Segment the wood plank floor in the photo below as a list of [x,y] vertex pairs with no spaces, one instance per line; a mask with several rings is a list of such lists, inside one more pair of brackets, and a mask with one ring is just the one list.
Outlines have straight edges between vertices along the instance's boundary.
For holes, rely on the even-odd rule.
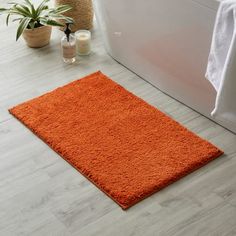
[[[96,26],[93,35],[93,53],[87,57],[79,58],[78,64],[70,65],[63,64],[60,54],[60,42],[61,32],[54,30],[53,37],[50,45],[38,50],[27,48],[22,40],[15,42],[15,25],[11,25],[7,28],[2,24],[4,18],[0,18],[0,145],[0,236],[17,235],[36,235],[101,236],[129,236],[157,235],[164,236],[231,236],[236,235],[236,136],[220,126],[166,95],[128,70],[108,56],[104,50],[100,34]],[[127,211],[123,211],[112,201],[55,153],[45,144],[8,113],[7,109],[17,104],[49,91],[97,70],[101,71],[126,88],[166,113],[173,118],[202,137],[210,141],[225,151],[225,155],[136,205]]]

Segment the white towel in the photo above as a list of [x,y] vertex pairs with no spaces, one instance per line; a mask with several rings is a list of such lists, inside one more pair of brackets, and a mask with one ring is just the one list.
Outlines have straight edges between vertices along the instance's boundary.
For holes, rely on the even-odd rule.
[[211,114],[215,118],[231,125],[236,126],[236,0],[225,0],[220,3],[217,15],[216,20],[209,57],[206,75],[206,77],[213,85],[217,92],[215,107]]

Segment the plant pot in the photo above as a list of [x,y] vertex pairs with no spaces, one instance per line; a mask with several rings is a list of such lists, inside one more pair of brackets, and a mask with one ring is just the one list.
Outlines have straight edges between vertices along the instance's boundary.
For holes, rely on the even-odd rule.
[[[82,29],[90,30],[93,26],[93,17],[94,13],[93,9],[92,0],[55,0],[55,6],[62,5],[67,4],[65,5],[69,5],[73,8],[67,12],[63,13],[66,16],[73,18],[74,22],[74,23],[71,27],[72,32]],[[63,30],[63,28],[60,29]]]
[[25,29],[23,33],[23,37],[25,40],[28,46],[32,48],[39,48],[47,45],[48,44],[49,44],[51,36],[52,27],[48,26],[42,26],[37,28],[31,29]]

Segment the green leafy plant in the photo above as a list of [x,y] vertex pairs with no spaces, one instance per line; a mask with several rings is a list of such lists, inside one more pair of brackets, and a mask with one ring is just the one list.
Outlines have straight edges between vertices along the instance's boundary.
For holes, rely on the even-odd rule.
[[50,0],[43,0],[37,7],[29,0],[23,0],[23,3],[11,2],[7,3],[12,6],[8,8],[0,8],[0,14],[7,14],[6,20],[6,24],[8,25],[10,17],[14,17],[13,21],[19,21],[19,25],[17,30],[16,39],[17,41],[25,29],[32,29],[37,28],[43,26],[57,26],[61,27],[65,25],[58,20],[63,20],[64,22],[68,22],[73,23],[73,19],[69,17],[64,16],[63,13],[71,9],[70,5],[60,5],[54,8],[50,8],[47,4]]

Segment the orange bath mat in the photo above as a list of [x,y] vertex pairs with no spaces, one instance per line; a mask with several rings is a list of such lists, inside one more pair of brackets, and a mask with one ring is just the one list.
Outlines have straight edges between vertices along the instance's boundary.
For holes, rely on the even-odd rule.
[[126,209],[138,202],[200,167],[224,153],[209,142],[202,139],[182,126],[178,123],[111,80],[99,71],[79,80],[75,81],[65,86],[8,110],[74,167],[123,208]]

